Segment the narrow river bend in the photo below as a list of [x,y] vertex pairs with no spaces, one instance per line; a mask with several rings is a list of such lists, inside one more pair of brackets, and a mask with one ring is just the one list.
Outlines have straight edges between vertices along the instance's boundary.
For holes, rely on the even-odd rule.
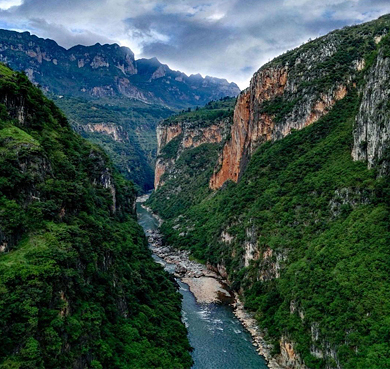
[[[234,316],[232,308],[228,305],[218,304],[213,303],[207,304],[201,304],[196,301],[194,296],[189,290],[188,286],[179,280],[177,280],[180,286],[180,292],[183,296],[182,305],[182,318],[188,330],[188,335],[190,343],[194,350],[192,354],[194,362],[192,369],[268,369],[267,365],[264,359],[258,355],[255,348],[252,344],[251,336],[244,328],[238,319]],[[137,203],[138,222],[143,228],[145,232],[158,229],[158,222],[146,209],[142,208],[140,203]],[[167,263],[154,254],[156,262],[162,263],[168,272],[173,273],[175,266]]]

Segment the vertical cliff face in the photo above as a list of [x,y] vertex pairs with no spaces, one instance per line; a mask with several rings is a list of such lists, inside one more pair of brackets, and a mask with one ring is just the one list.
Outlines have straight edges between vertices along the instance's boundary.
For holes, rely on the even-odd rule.
[[162,180],[163,175],[172,167],[174,166],[175,160],[171,158],[167,159],[169,158],[164,159],[160,157],[161,158],[157,158],[155,168],[154,188],[157,189],[165,183]]
[[161,122],[157,128],[157,135],[158,147],[156,164],[155,169],[155,190],[164,184],[162,177],[173,169],[176,162],[180,157],[183,152],[196,148],[204,144],[220,144],[227,137],[231,123],[232,108],[234,103],[234,99],[229,99],[214,103],[215,107],[211,104],[207,108],[198,110],[193,112],[188,116],[184,115],[179,115]]
[[157,128],[157,140],[158,144],[157,151],[157,156],[155,168],[154,187],[156,190],[162,183],[161,178],[169,168],[173,166],[175,161],[175,157],[164,157],[160,156],[161,150],[175,138],[182,134],[183,130],[182,123],[179,123],[171,125],[164,125],[160,124]]
[[[351,60],[348,72],[339,80],[328,86],[319,87],[314,84],[313,79],[319,77],[313,71],[317,65],[323,62],[337,52],[338,42],[337,38],[328,37],[326,47],[323,46],[323,50],[316,50],[317,55],[311,52],[296,52],[294,63],[275,60],[276,64],[261,68],[253,77],[247,90],[243,91],[239,97],[235,108],[230,140],[225,145],[218,164],[210,181],[210,188],[218,190],[227,180],[238,181],[252,154],[262,143],[283,138],[293,130],[299,130],[310,125],[326,114],[333,105],[347,94],[347,87],[360,67],[359,60]],[[301,85],[306,85],[302,90]]]
[[[158,155],[155,168],[155,190],[163,184],[162,178],[174,165],[176,161],[184,150],[195,148],[205,143],[216,144],[220,143],[226,137],[228,130],[225,128],[229,126],[229,119],[216,120],[215,124],[206,127],[194,126],[188,122],[184,122],[170,126],[159,126],[157,131],[158,143]],[[176,156],[168,157],[171,153],[167,156],[162,152],[170,142],[175,139],[177,140],[177,147]]]
[[272,138],[272,132],[274,127],[274,123],[271,116],[264,113],[260,113],[259,108],[263,102],[271,99],[282,94],[286,85],[287,79],[287,68],[270,68],[258,72],[253,78],[249,88],[242,92],[239,96],[234,111],[233,124],[231,128],[231,137],[224,147],[219,165],[220,167],[213,175],[210,181],[210,187],[214,189],[220,188],[227,179],[237,182],[240,174],[251,152],[261,143]]
[[182,133],[183,129],[182,127],[183,123],[181,122],[167,125],[162,122],[163,123],[159,124],[156,130],[157,136],[157,141],[158,145],[157,152],[157,156],[159,155],[162,149],[163,148],[171,141]]
[[379,53],[376,60],[365,79],[366,81],[362,94],[362,100],[355,123],[354,136],[354,143],[352,153],[353,160],[359,160],[366,161],[369,168],[379,165],[380,172],[385,173],[389,171],[390,157],[390,117],[388,112],[389,108],[390,91],[389,87],[390,79],[390,60],[388,52],[383,48]]

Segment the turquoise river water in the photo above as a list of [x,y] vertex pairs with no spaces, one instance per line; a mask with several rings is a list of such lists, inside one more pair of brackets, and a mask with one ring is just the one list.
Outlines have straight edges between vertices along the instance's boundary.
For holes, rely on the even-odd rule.
[[[179,280],[177,280],[180,286],[180,292],[183,296],[182,305],[182,319],[188,330],[188,337],[191,345],[194,349],[192,354],[194,362],[192,369],[266,369],[268,368],[264,359],[258,355],[252,343],[250,334],[245,330],[239,320],[235,317],[231,306],[220,304],[203,304],[197,303],[193,295],[189,290],[188,286]],[[145,231],[150,230],[154,230],[158,228],[157,220],[137,202],[138,221]],[[164,264],[166,271],[173,273],[174,266],[164,263],[163,260],[154,255],[156,261]]]

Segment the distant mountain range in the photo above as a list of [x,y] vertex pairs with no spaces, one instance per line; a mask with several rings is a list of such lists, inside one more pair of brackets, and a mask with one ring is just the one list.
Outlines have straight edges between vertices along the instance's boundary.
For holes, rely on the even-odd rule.
[[74,128],[84,136],[105,147],[120,171],[144,189],[152,188],[153,179],[153,167],[156,148],[155,129],[157,122],[179,110],[203,105],[212,100],[216,100],[226,96],[236,96],[240,91],[238,86],[225,80],[197,74],[189,76],[181,72],[172,70],[166,65],[159,62],[156,58],[136,60],[132,51],[128,48],[115,44],[111,45],[75,46],[67,50],[51,39],[43,39],[26,32],[22,33],[0,29],[0,60],[16,70],[25,71],[31,81],[41,87],[64,111],[69,117]]

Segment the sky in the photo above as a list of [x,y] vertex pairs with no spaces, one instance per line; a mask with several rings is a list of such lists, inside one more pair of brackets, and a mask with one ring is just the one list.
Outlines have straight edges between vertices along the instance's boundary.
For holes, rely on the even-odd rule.
[[251,76],[262,65],[274,57],[307,41],[325,34],[334,29],[371,20],[390,12],[390,0],[188,0],[5,0],[0,0],[0,28],[22,31],[28,31],[40,37],[53,39],[62,46],[68,48],[77,44],[90,45],[97,43],[117,43],[123,46],[127,46],[136,54],[136,58],[155,57],[172,68],[189,74],[196,73],[224,78],[237,83],[242,89],[248,86]]

